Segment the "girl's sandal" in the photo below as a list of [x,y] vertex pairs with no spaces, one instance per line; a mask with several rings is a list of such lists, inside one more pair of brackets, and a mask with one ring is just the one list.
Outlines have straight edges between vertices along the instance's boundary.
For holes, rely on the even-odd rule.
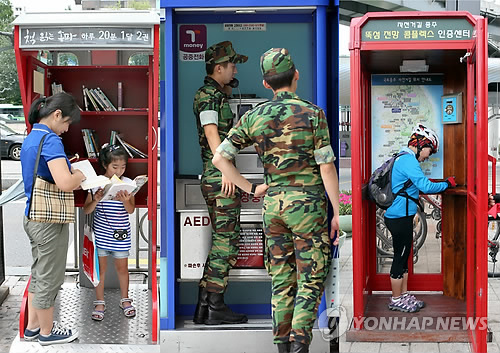
[[[91,316],[92,320],[97,321],[102,321],[104,318],[104,313],[106,310],[106,305],[104,300],[95,300],[93,303],[94,306],[94,311],[93,311]],[[96,310],[95,307],[98,305],[102,305],[104,306],[104,310]]]
[[128,298],[122,298],[120,301],[119,307],[123,310],[124,315],[128,318],[134,317],[136,314],[136,310],[134,306],[132,305],[125,307],[122,305],[126,302],[132,302],[132,299]]

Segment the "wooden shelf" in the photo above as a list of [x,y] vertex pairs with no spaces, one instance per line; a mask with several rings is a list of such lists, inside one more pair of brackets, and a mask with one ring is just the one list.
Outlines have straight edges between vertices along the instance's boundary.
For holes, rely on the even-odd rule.
[[[128,161],[128,163],[147,163],[149,159],[145,158],[129,158]],[[89,162],[94,163],[98,163],[98,159],[96,158],[79,158],[79,159],[75,161],[89,160]]]
[[85,117],[89,117],[110,116],[118,116],[122,117],[131,116],[143,116],[147,117],[149,112],[147,111],[81,111],[80,114]]

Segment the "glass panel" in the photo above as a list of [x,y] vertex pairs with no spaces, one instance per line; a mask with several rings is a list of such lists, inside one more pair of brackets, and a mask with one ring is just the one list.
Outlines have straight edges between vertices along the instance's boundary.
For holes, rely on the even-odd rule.
[[414,252],[413,256],[414,266],[414,273],[441,273],[441,254],[442,240],[441,231],[441,199],[441,195],[421,195],[420,200],[425,209],[421,217],[416,218],[414,232]]
[[58,53],[57,56],[57,65],[60,66],[77,66],[78,64],[78,58],[74,53],[66,52],[64,53]]
[[[441,198],[437,195],[427,195],[420,198],[423,205],[425,205],[424,212],[418,211],[414,218],[413,239],[413,265],[415,273],[441,273]],[[377,234],[376,247],[377,273],[389,273],[392,263],[393,252],[392,239],[392,235],[385,225],[383,216],[385,211],[377,208],[376,223]]]
[[145,66],[149,65],[149,53],[136,53],[132,55],[131,55],[128,61],[128,65],[131,66]]

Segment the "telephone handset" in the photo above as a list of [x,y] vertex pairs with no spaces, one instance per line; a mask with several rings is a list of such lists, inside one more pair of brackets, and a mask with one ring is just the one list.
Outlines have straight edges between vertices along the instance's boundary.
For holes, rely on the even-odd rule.
[[229,86],[233,88],[237,88],[239,85],[239,81],[235,78],[233,78],[228,84]]

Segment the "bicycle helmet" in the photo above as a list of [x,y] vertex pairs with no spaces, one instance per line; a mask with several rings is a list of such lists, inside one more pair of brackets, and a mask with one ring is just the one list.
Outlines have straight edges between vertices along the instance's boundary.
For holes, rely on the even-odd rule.
[[407,146],[415,146],[418,152],[417,155],[417,159],[422,148],[427,147],[431,147],[433,154],[437,153],[439,149],[439,139],[436,133],[432,130],[428,128],[421,124],[418,124],[413,128],[411,136]]

